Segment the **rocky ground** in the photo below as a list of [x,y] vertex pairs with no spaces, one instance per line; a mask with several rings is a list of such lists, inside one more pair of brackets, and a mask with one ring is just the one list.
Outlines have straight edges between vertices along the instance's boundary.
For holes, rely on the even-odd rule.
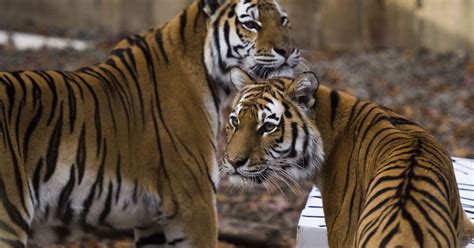
[[[474,64],[470,63],[466,54],[460,51],[442,54],[424,50],[415,52],[388,49],[361,53],[333,53],[327,52],[307,53],[309,67],[318,73],[323,84],[354,94],[360,98],[369,99],[393,109],[425,127],[455,156],[474,158]],[[250,222],[265,223],[278,229],[277,234],[286,246],[291,246],[295,242],[297,222],[311,185],[307,184],[299,188],[282,185],[278,188],[268,190],[259,187],[243,190],[229,187],[227,181],[223,179],[218,197],[218,208],[220,217],[244,220]],[[70,70],[95,63],[104,59],[110,46],[102,45],[102,47],[81,52],[42,50],[33,52],[29,51],[20,52],[8,47],[0,47],[0,70],[39,69],[49,68]],[[231,243],[221,247],[234,247]]]

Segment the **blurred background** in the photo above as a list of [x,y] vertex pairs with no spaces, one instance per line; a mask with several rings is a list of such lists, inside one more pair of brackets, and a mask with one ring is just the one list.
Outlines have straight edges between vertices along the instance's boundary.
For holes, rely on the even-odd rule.
[[[428,130],[455,156],[474,158],[474,1],[470,0],[279,0],[289,14],[297,44],[303,49],[310,68],[317,72],[324,84],[389,107],[422,125]],[[41,69],[57,69],[72,70],[104,60],[112,47],[124,36],[160,26],[172,18],[191,1],[183,0],[0,0],[0,70]],[[220,218],[222,247],[291,247],[295,244],[297,222],[311,185],[307,183],[300,188],[284,186],[272,189],[256,188],[244,190],[230,188],[224,178],[217,198]],[[113,244],[117,247],[127,247],[131,245],[125,241]],[[90,243],[91,248],[97,244]]]

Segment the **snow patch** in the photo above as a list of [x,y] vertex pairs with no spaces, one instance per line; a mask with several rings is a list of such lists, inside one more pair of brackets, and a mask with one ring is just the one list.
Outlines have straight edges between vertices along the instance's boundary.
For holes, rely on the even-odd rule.
[[52,37],[33,34],[28,33],[0,31],[0,45],[5,45],[11,42],[17,50],[37,50],[42,48],[59,49],[72,49],[82,51],[92,47],[93,46],[92,42],[80,40],[63,38],[59,37]]

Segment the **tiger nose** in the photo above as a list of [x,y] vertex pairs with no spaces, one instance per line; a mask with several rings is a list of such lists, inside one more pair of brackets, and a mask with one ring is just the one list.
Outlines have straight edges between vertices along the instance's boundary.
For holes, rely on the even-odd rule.
[[275,47],[274,49],[276,53],[284,57],[285,58],[286,58],[292,53],[293,53],[296,48],[294,47],[285,47],[287,48],[279,47]]
[[228,162],[236,169],[243,166],[247,163],[248,159],[249,158],[237,158],[233,159],[228,159]]

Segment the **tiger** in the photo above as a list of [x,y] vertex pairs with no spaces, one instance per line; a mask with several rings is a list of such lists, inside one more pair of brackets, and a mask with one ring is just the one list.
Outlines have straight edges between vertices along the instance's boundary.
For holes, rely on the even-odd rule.
[[104,62],[72,71],[49,70],[0,72],[0,247],[41,246],[90,239],[96,237],[100,240],[122,238],[132,232],[135,247],[217,247],[216,191],[218,178],[217,137],[222,124],[221,111],[236,90],[230,79],[230,69],[237,65],[256,77],[291,76],[300,64],[300,52],[293,39],[287,13],[275,0],[196,0],[165,25],[126,38],[119,42]]
[[474,237],[474,226],[463,212],[452,163],[448,152],[422,127],[389,109],[372,102],[358,99],[351,95],[320,84],[315,73],[305,72],[295,78],[281,77],[264,80],[256,80],[239,68],[231,70],[231,80],[240,89],[232,104],[232,108],[226,128],[227,144],[221,167],[222,172],[229,177],[230,183],[238,185],[255,185],[262,184],[267,187],[280,181],[295,182],[310,179],[321,190],[329,247],[456,247]]

